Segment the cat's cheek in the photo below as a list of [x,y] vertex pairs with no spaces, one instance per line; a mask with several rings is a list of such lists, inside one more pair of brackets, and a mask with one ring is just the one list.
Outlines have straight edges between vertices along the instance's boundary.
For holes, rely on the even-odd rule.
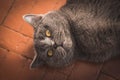
[[66,42],[64,42],[63,45],[63,47],[71,48],[72,47],[72,43]]
[[69,49],[73,48],[73,44],[72,40],[69,39],[68,41],[68,39],[63,42],[63,46],[65,49]]

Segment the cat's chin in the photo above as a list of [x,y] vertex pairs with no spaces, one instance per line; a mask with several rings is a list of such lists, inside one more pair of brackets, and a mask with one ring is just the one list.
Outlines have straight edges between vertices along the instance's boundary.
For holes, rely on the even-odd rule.
[[60,46],[56,48],[56,52],[60,55],[64,57],[63,58],[67,57],[68,54],[72,52],[70,51],[73,49],[68,48],[70,49]]
[[63,58],[64,57],[66,57],[66,51],[63,47],[59,46],[58,48],[57,46],[55,53]]

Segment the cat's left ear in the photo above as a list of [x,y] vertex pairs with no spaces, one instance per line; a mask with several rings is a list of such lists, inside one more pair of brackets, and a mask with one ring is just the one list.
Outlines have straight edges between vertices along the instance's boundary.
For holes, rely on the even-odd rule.
[[36,26],[39,21],[43,18],[43,15],[41,14],[27,14],[23,16],[23,19],[34,27]]
[[31,70],[33,68],[35,68],[44,64],[43,60],[40,58],[39,54],[36,54],[34,57],[34,58],[30,66]]

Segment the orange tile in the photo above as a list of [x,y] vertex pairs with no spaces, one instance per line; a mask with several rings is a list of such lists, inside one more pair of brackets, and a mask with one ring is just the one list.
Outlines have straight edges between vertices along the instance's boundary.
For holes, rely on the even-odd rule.
[[76,65],[72,64],[70,65],[60,69],[55,70],[58,72],[59,72],[63,73],[67,75],[70,75],[75,66]]
[[8,14],[8,10],[9,10],[13,2],[13,0],[0,0],[0,24],[1,24],[7,15]]
[[2,54],[6,54],[6,57],[2,60],[4,61],[0,62],[0,80],[38,80],[42,78],[45,72],[45,68],[44,67],[40,69],[38,69],[30,70],[29,67],[31,61],[30,61],[15,53],[6,51],[4,49],[0,49],[0,52],[2,52]]
[[4,60],[2,61],[4,62],[0,62],[1,63],[0,68],[0,80],[10,80],[8,79],[13,80],[19,80],[15,78],[18,78],[16,77],[20,78],[20,76],[22,73],[21,72],[23,67],[25,63],[25,62],[24,58],[23,58],[18,55],[7,51],[1,50],[3,49],[0,49],[0,53],[1,51],[3,55],[3,52],[4,51],[4,54],[6,54],[6,56]]
[[61,73],[57,72],[53,70],[54,71],[50,70],[47,70],[47,72],[44,78],[42,79],[45,80],[66,80],[67,78],[67,76]]
[[35,0],[16,0],[13,6],[13,7],[8,15],[6,21],[5,19],[4,25],[5,25],[17,31],[19,31],[21,27],[22,23],[23,25],[23,20],[22,16],[27,13],[31,13],[30,12],[35,2]]
[[[30,70],[30,66],[31,60],[27,60],[27,62],[26,62],[22,72],[22,74],[21,78],[18,79],[23,80],[41,80],[44,76],[46,69],[45,67],[42,67],[38,69],[39,68],[31,69]],[[17,78],[16,80],[18,80]]]
[[28,37],[26,37],[18,33],[3,26],[0,26],[0,35],[1,33],[0,38],[0,46],[1,46],[8,49],[18,53],[21,53],[22,54],[25,49],[26,51],[26,46],[28,39]]
[[54,8],[56,5],[56,3],[60,0],[51,0],[53,1],[49,0],[37,0],[37,2],[35,6],[33,8],[31,12],[31,13],[38,14],[42,14],[52,10],[54,10]]
[[[6,51],[7,53],[8,51],[6,49],[0,48],[0,65],[3,65],[2,64],[2,63],[5,59],[7,55]],[[0,67],[1,67],[2,66],[0,66]]]
[[110,76],[104,74],[100,74],[100,76],[98,80],[117,80],[115,79]]
[[120,68],[119,70],[120,66],[120,57],[118,56],[117,58],[113,59],[112,60],[105,63],[102,70],[103,72],[111,75],[117,78],[118,79],[120,79]]
[[58,9],[66,3],[66,0],[59,0],[54,7],[55,10]]
[[33,27],[26,22],[23,22],[23,24],[20,30],[20,34],[21,33],[30,37],[33,38],[33,34],[34,32]]
[[100,71],[102,66],[99,64],[94,64],[86,62],[82,62],[81,61],[77,62],[68,80],[96,80],[98,75],[99,75]]
[[33,39],[29,38],[26,44],[25,50],[23,51],[23,55],[27,56],[28,57],[33,58],[35,54],[34,48],[33,45],[34,44]]

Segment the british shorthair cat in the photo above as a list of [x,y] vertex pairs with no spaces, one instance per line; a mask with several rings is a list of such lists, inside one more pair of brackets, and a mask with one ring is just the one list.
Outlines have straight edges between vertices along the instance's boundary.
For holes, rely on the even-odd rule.
[[67,0],[65,5],[63,6],[58,10],[52,11],[45,14],[27,14],[23,16],[24,20],[33,26],[34,30],[34,45],[36,53],[30,68],[33,68],[43,64],[54,67],[63,67],[68,65],[75,60],[79,60],[78,59],[87,61],[92,62],[100,63],[108,60],[116,56],[120,55],[120,0]]

